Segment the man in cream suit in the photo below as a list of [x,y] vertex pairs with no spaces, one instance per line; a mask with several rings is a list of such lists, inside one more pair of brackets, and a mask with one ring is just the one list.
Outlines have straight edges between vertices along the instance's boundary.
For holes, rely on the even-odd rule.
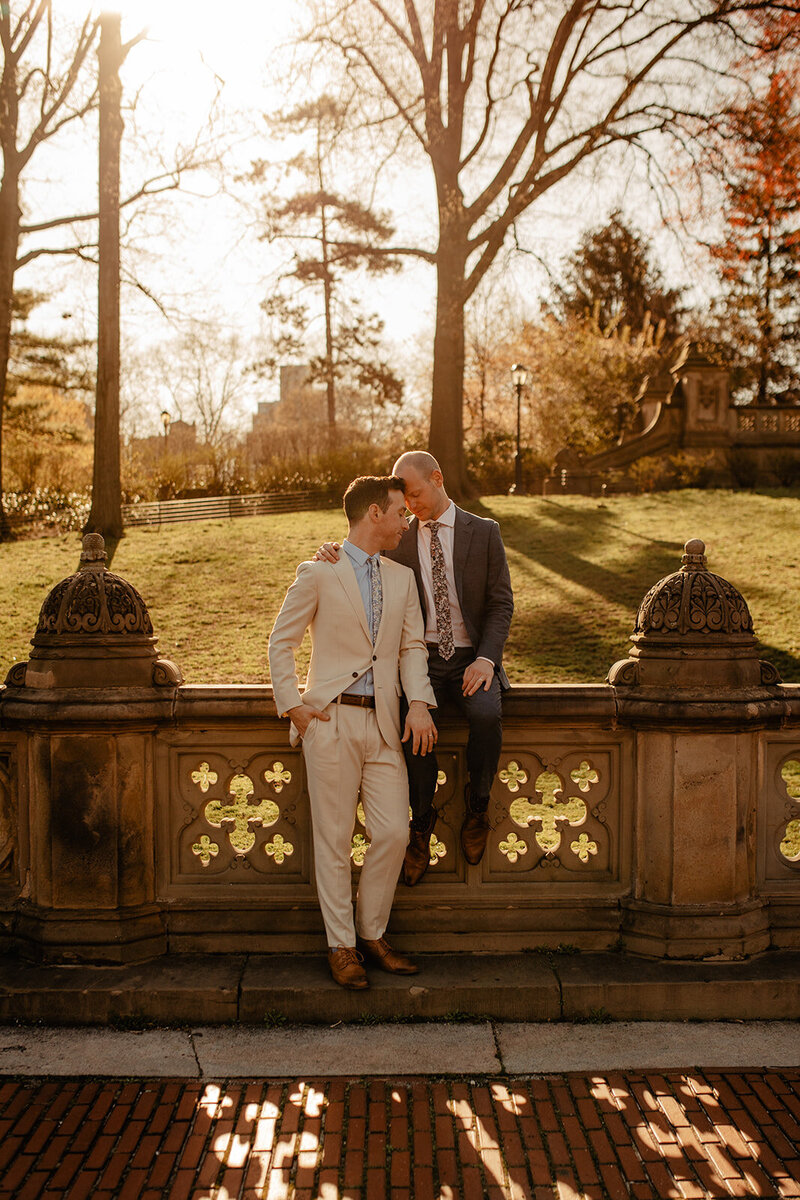
[[[387,556],[414,571],[425,624],[429,677],[439,704],[452,701],[466,717],[469,729],[466,756],[469,779],[465,788],[465,813],[459,838],[466,861],[475,866],[482,860],[490,829],[488,813],[489,795],[502,748],[501,691],[510,686],[501,662],[514,608],[508,563],[497,523],[458,508],[447,495],[438,461],[426,451],[409,451],[396,460],[392,473],[402,480],[407,508],[414,514],[396,549],[386,549]],[[402,880],[411,887],[421,880],[430,862],[429,843],[438,815],[433,803],[438,771],[435,753],[424,757],[410,752],[406,743],[412,817]],[[317,552],[318,559],[337,561],[339,543],[326,543]]]
[[[351,482],[343,498],[349,529],[339,562],[302,562],[277,618],[269,642],[269,664],[277,711],[291,718],[290,740],[302,738],[312,819],[317,890],[328,941],[329,966],[335,982],[355,990],[369,986],[362,957],[392,973],[415,974],[417,966],[390,947],[384,935],[408,837],[408,785],[402,742],[410,741],[417,754],[432,752],[437,735],[429,710],[437,703],[428,679],[424,630],[413,571],[380,556],[381,550],[395,550],[408,526],[401,481],[392,477],[362,477]],[[351,894],[350,848],[359,788],[370,844],[361,873],[354,924]],[[309,627],[312,647],[307,687],[301,696],[293,656]],[[409,701],[408,714],[401,734],[400,691]]]

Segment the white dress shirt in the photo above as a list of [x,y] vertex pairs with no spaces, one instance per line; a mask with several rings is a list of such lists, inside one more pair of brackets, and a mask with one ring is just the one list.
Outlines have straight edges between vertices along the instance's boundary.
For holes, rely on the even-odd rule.
[[[462,616],[455,582],[453,559],[454,531],[456,512],[453,502],[437,519],[439,526],[438,534],[444,556],[454,647],[473,647]],[[421,576],[425,598],[426,616],[425,641],[429,643],[438,643],[438,636],[432,574],[431,547],[431,533],[428,522],[418,524],[418,548]]]

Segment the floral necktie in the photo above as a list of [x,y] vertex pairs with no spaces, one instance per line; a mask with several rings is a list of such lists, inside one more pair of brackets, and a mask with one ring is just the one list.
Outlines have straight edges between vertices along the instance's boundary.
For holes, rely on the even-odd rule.
[[427,523],[431,536],[431,556],[433,589],[440,658],[448,660],[454,655],[454,646],[451,615],[444,555],[442,545],[438,535],[440,524],[434,520]]
[[371,599],[371,631],[373,646],[376,642],[382,614],[382,585],[380,567],[380,554],[368,558],[370,577]]

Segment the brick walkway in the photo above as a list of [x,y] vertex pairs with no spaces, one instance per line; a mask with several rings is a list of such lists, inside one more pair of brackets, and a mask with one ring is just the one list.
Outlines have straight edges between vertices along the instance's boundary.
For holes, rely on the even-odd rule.
[[703,1072],[648,1074],[568,1075],[500,1082],[457,1080],[300,1081],[215,1084],[179,1081],[5,1081],[0,1084],[0,1196],[23,1200],[37,1197],[222,1200],[288,1197],[292,1200],[424,1200],[431,1198],[550,1200],[741,1196],[800,1197],[800,1069],[766,1073]]

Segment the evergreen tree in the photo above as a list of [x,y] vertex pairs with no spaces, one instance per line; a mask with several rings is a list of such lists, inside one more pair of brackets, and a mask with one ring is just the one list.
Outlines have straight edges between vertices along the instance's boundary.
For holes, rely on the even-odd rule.
[[656,327],[663,321],[665,333],[677,332],[681,290],[666,288],[660,269],[653,260],[652,246],[649,240],[626,224],[620,211],[616,209],[602,227],[585,232],[576,251],[566,260],[563,278],[554,288],[556,309],[562,317],[593,318],[601,329],[627,326],[636,333],[644,327],[647,312]]
[[[403,385],[380,354],[383,324],[375,314],[365,314],[347,296],[343,280],[360,272],[369,276],[397,269],[397,262],[378,251],[394,231],[386,218],[360,202],[336,190],[332,183],[337,143],[348,116],[348,103],[325,94],[282,115],[272,122],[273,129],[284,136],[306,136],[307,146],[286,164],[291,174],[299,177],[300,188],[287,199],[267,197],[263,215],[265,241],[290,243],[293,253],[291,264],[282,274],[278,290],[264,302],[263,309],[277,326],[272,352],[259,365],[274,371],[282,358],[291,357],[309,360],[308,382],[325,385],[328,427],[333,435],[337,416],[337,389],[342,382],[368,392],[377,405],[400,402]],[[321,307],[325,342],[319,354],[308,354],[309,331]],[[255,162],[250,178],[257,182],[264,179],[268,165]],[[303,296],[310,290],[317,294],[314,302],[307,304]]]

